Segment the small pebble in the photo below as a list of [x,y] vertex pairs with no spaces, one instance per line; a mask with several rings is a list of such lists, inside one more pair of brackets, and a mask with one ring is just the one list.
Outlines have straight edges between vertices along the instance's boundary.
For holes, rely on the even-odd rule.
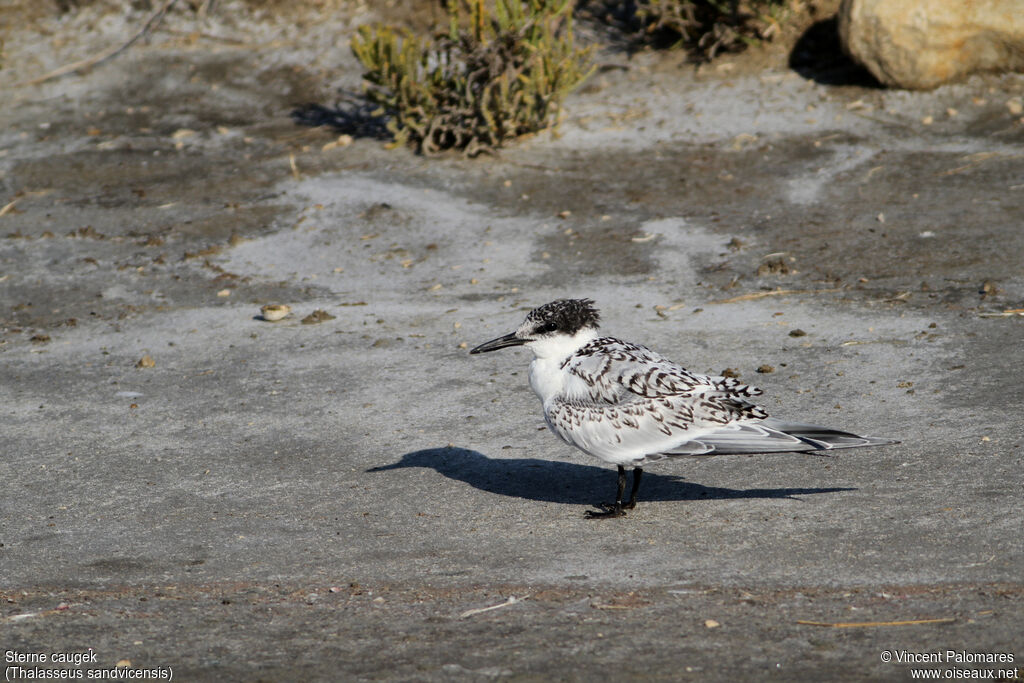
[[332,315],[321,309],[317,309],[305,317],[301,321],[302,324],[317,324],[329,320],[335,319],[335,316]]
[[283,304],[268,304],[261,307],[260,310],[262,319],[269,322],[275,322],[280,320],[287,316],[291,311],[290,306]]

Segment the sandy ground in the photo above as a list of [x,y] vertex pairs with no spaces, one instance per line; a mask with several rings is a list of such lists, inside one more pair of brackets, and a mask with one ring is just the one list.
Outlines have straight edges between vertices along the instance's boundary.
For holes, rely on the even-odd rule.
[[[1020,666],[1024,613],[1021,489],[1024,454],[1024,317],[1000,314],[1024,306],[1024,75],[987,75],[921,94],[819,82],[788,69],[784,54],[724,60],[697,70],[672,57],[606,51],[603,70],[571,97],[559,133],[535,136],[493,158],[421,158],[366,136],[335,146],[340,130],[299,125],[290,114],[301,104],[336,105],[339,89],[357,89],[360,72],[346,45],[353,26],[380,17],[364,2],[303,11],[220,3],[204,21],[183,5],[146,40],[93,71],[31,86],[21,83],[126,39],[147,14],[94,3],[64,14],[17,3],[19,29],[7,31],[0,81],[0,477],[0,630],[6,668],[151,671],[183,680],[910,680],[911,670],[1002,671]],[[638,508],[621,520],[589,522],[582,513],[614,492],[615,473],[549,435],[526,381],[526,351],[469,357],[467,347],[510,331],[533,306],[567,295],[595,298],[608,333],[642,342],[702,373],[731,369],[762,390],[771,413],[901,440],[898,446],[850,451],[831,459],[802,455],[726,457],[650,467]],[[289,303],[294,314],[275,324],[258,319],[261,304]],[[960,652],[1011,656],[1014,662],[956,661]],[[80,667],[53,661],[52,654],[79,652],[90,660]],[[300,322],[317,308],[335,316],[316,325]]]

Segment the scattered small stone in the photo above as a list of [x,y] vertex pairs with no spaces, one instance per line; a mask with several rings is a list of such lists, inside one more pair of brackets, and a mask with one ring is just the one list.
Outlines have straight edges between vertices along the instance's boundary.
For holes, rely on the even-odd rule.
[[342,134],[337,139],[322,146],[322,151],[328,151],[332,149],[346,147],[352,144],[353,140],[353,136],[346,134]]
[[270,322],[275,322],[280,320],[290,314],[291,310],[290,306],[283,304],[266,304],[260,308],[261,316],[263,320]]
[[765,364],[759,366],[755,371],[762,374],[768,374],[774,372],[775,370],[774,366]]
[[794,337],[802,337],[807,335],[807,333],[801,329],[797,328],[789,331],[789,336]]
[[107,236],[95,230],[93,226],[88,225],[71,231],[66,235],[70,238],[77,238],[101,240],[105,239]]
[[736,370],[732,368],[727,368],[721,372],[721,376],[728,378],[736,378],[740,377],[740,373]]
[[155,360],[148,354],[146,354],[137,362],[135,367],[141,369],[147,368],[151,368],[155,367]]
[[712,619],[707,619],[704,623],[705,627],[709,629],[717,628],[722,625],[717,621]]
[[317,324],[325,321],[334,319],[336,317],[321,309],[317,309],[305,317],[301,321],[302,324]]
[[217,296],[222,298],[230,296],[232,290],[228,289],[223,289],[217,292]]
[[790,268],[783,258],[776,258],[761,264],[756,271],[757,276],[762,277],[769,275],[788,275],[797,272]]
[[51,337],[47,334],[40,333],[33,335],[30,339],[31,342],[40,344],[47,343],[51,341]]

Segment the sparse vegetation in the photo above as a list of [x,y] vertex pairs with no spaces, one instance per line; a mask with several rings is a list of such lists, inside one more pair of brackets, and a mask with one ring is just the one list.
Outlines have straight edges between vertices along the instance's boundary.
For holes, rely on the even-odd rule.
[[648,35],[667,34],[670,40],[690,50],[699,58],[709,60],[721,52],[733,52],[741,50],[750,44],[769,39],[778,32],[784,15],[789,5],[789,0],[636,0],[636,15]]
[[429,39],[386,26],[362,26],[350,45],[365,69],[366,97],[383,109],[396,144],[408,144],[427,155],[449,149],[463,150],[469,157],[496,149],[516,137],[552,126],[565,96],[591,73],[590,48],[578,48],[573,39],[572,0],[495,0],[493,13],[485,8],[483,0],[472,0],[468,15],[455,0],[448,3],[449,30]]

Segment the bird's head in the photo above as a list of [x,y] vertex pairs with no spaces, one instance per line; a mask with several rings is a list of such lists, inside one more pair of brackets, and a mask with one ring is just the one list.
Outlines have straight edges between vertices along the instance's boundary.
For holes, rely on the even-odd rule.
[[537,357],[565,356],[597,336],[600,316],[591,299],[559,299],[532,310],[520,326],[515,331],[479,345],[471,350],[471,355],[513,346],[525,345],[533,350]]

